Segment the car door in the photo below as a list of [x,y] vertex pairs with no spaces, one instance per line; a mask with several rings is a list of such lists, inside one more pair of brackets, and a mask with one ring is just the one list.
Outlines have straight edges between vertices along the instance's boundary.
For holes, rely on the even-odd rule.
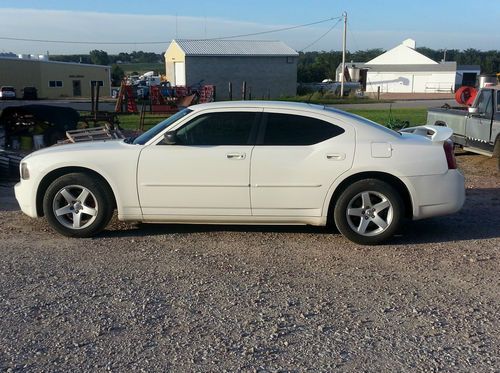
[[490,141],[491,128],[493,113],[493,91],[489,89],[482,89],[476,101],[475,106],[477,109],[477,113],[469,114],[466,123],[466,130],[467,144],[485,149]]
[[243,111],[226,110],[201,113],[175,129],[176,143],[171,145],[166,145],[164,140],[148,146],[141,153],[138,166],[138,190],[144,220],[168,220],[168,216],[211,216],[250,215],[249,177],[251,153],[254,145],[259,115],[259,109],[250,109]]
[[321,216],[323,204],[330,186],[337,177],[352,167],[355,145],[355,131],[350,125],[343,123],[333,124],[330,117],[288,110],[273,111],[267,108],[264,113],[263,123],[252,155],[251,170],[251,192],[252,216]]

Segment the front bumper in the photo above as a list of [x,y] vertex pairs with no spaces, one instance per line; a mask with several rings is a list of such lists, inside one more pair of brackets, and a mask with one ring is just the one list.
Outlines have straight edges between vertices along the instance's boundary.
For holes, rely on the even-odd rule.
[[27,215],[33,218],[38,217],[37,213],[36,204],[36,190],[32,186],[29,180],[23,180],[16,184],[14,188],[15,194],[16,199],[22,211]]
[[465,201],[465,180],[463,175],[457,170],[448,170],[448,172],[442,175],[436,175],[409,177],[407,179],[412,197],[413,209],[413,219],[416,220],[455,213],[461,209]]

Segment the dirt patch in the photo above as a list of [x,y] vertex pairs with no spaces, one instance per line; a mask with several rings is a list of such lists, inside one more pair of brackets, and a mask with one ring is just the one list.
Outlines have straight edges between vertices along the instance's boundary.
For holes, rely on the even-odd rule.
[[69,239],[53,233],[43,219],[30,219],[17,210],[10,187],[0,190],[0,369],[15,371],[241,371],[256,372],[299,371],[438,371],[499,371],[500,281],[500,176],[496,170],[495,160],[476,155],[465,154],[458,157],[459,164],[467,179],[467,200],[463,210],[455,215],[410,223],[388,244],[376,247],[358,247],[331,230],[311,227],[258,227],[159,225],[131,225],[115,221],[101,236],[91,239]]

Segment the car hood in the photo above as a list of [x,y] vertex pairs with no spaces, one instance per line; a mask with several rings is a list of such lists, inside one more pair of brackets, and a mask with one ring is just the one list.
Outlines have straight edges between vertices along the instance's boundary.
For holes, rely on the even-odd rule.
[[119,150],[128,147],[135,147],[139,145],[133,145],[126,143],[121,139],[114,139],[110,140],[92,141],[51,146],[34,152],[24,158],[27,159],[35,156],[62,153],[84,152],[88,151],[93,153],[101,151]]

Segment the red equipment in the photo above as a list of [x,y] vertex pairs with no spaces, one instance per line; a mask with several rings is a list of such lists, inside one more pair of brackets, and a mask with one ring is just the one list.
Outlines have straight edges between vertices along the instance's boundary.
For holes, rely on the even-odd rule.
[[461,105],[473,106],[472,105],[477,94],[479,92],[473,87],[467,86],[463,86],[456,91],[455,96],[455,100]]

